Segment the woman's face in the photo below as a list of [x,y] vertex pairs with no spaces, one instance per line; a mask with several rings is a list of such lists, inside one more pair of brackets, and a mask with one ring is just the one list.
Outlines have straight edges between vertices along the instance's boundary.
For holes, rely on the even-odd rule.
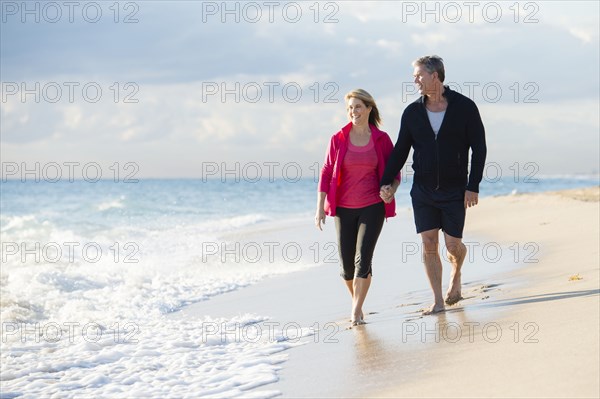
[[366,107],[362,100],[353,97],[348,100],[347,107],[348,116],[351,122],[355,125],[364,125],[368,124],[369,117],[372,107]]

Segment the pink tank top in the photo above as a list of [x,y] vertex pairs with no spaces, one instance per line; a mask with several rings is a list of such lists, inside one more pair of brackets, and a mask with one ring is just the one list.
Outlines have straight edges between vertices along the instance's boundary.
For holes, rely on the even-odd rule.
[[372,205],[382,201],[379,195],[379,180],[377,176],[377,164],[378,160],[373,141],[371,137],[367,146],[356,146],[349,142],[348,149],[342,163],[341,170],[342,181],[339,187],[339,194],[337,206],[348,208],[360,208]]

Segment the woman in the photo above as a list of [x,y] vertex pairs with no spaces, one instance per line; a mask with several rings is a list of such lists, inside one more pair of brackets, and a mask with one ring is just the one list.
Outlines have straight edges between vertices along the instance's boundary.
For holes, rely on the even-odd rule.
[[[346,94],[345,99],[350,122],[331,138],[325,161],[320,176],[315,224],[321,230],[321,222],[325,223],[326,214],[335,218],[339,253],[341,261],[341,275],[345,282],[352,297],[351,324],[356,325],[365,324],[362,307],[371,282],[372,272],[371,266],[374,249],[385,218],[395,216],[395,201],[386,204],[381,200],[379,183],[381,179],[388,159],[394,147],[387,133],[379,130],[380,120],[379,112],[372,96],[364,90],[357,89]],[[399,174],[393,184],[394,189],[398,187],[400,180]]]

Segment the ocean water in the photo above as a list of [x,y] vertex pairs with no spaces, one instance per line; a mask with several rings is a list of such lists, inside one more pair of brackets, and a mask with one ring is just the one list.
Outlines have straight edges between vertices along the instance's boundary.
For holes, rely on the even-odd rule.
[[[279,251],[274,257],[257,256],[256,246],[238,244],[272,226],[313,219],[317,183],[313,179],[264,181],[259,182],[182,179],[143,179],[135,183],[104,181],[92,183],[81,180],[54,183],[10,180],[1,183],[0,214],[1,267],[0,273],[2,397],[79,396],[127,397],[136,396],[166,397],[239,396],[273,397],[280,393],[269,389],[286,357],[286,350],[298,344],[276,329],[271,336],[254,340],[245,339],[235,332],[269,319],[269,314],[246,314],[230,320],[213,316],[197,321],[175,321],[165,316],[190,304],[248,286],[268,277],[320,266],[309,256],[291,260]],[[534,180],[507,178],[484,181],[479,189],[481,197],[557,190],[598,185],[598,176],[541,176]],[[227,326],[232,333],[229,339],[207,339],[206,327],[219,324]],[[409,208],[409,180],[403,183],[397,195],[398,207]],[[302,327],[299,336],[309,336],[313,331]]]

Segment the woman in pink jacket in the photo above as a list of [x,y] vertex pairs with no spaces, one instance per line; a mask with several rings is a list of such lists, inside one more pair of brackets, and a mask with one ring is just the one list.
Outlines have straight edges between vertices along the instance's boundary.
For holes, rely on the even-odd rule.
[[[372,259],[376,243],[383,226],[384,218],[395,216],[395,201],[385,204],[380,196],[379,183],[383,175],[386,163],[393,149],[393,143],[387,134],[379,129],[380,117],[374,98],[363,89],[357,89],[346,94],[345,99],[350,122],[331,138],[326,157],[320,176],[315,224],[321,230],[321,223],[325,223],[326,214],[335,218],[341,269],[340,274],[344,280],[352,297],[351,324],[356,325],[364,324],[363,304],[370,286],[372,274]],[[396,189],[400,182],[399,174],[393,184]]]

